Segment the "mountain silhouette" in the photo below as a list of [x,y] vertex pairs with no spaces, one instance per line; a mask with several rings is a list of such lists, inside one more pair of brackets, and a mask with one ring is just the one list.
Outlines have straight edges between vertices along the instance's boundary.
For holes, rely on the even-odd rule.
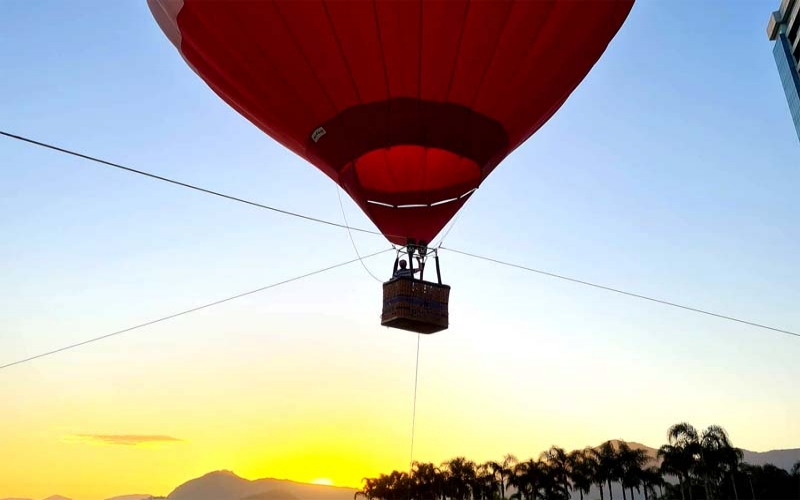
[[743,460],[753,465],[764,465],[769,463],[785,470],[791,470],[792,466],[800,460],[800,449],[784,449],[782,450],[773,450],[765,452],[754,452],[743,450],[744,455]]
[[131,494],[127,495],[116,496],[104,500],[146,500],[154,497],[153,495],[147,494]]
[[169,500],[324,500],[351,500],[356,490],[349,488],[310,484],[281,479],[268,478],[253,480],[248,480],[240,477],[231,471],[223,470],[209,473],[180,485],[168,495]]
[[214,471],[195,479],[190,480],[174,489],[167,497],[171,500],[237,500],[259,493],[251,481],[242,478],[230,471]]
[[240,500],[300,500],[296,496],[283,489],[275,489],[273,490],[269,490],[258,494],[252,495],[245,497]]
[[[754,452],[743,449],[743,461],[752,465],[760,465],[771,464],[788,471],[791,470],[792,466],[800,460],[800,448],[792,449],[772,450],[764,452]],[[647,455],[651,460],[650,465],[659,465],[660,461],[657,457],[657,449],[635,442],[627,441],[628,446],[634,449],[639,449],[644,450]],[[625,441],[616,439],[611,441],[615,449],[618,449],[620,443]]]
[[[72,499],[59,495],[53,495],[42,500],[72,500]],[[0,499],[1,500],[32,500],[34,499],[26,498],[11,497],[9,498],[4,498]]]

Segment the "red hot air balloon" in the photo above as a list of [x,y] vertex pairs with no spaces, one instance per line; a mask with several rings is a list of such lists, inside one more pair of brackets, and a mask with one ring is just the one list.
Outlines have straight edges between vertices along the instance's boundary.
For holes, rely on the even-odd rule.
[[509,154],[541,127],[559,108],[596,63],[629,14],[633,0],[147,0],[153,16],[188,64],[222,99],[271,137],[314,165],[341,186],[393,244],[427,246],[492,171]]
[[274,139],[313,164],[343,188],[392,243],[430,243],[495,167],[555,113],[595,64],[628,15],[634,0],[220,0],[147,0],[156,21],[187,62],[222,99]]

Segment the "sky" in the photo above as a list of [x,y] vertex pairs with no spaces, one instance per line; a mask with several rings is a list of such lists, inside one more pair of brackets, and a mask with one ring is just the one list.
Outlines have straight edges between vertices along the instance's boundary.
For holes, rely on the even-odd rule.
[[[640,0],[598,64],[553,118],[497,168],[461,212],[444,245],[796,331],[800,329],[800,227],[797,223],[800,149],[764,28],[777,0]],[[416,335],[380,327],[381,285],[356,263],[320,275],[0,372],[0,496],[40,498],[55,494],[86,500],[134,493],[167,494],[178,484],[213,470],[229,469],[246,478],[275,477],[307,481],[328,477],[336,485],[359,486],[361,478],[409,466]],[[754,451],[800,447],[800,401],[797,397],[800,339],[508,268],[442,250],[442,277],[452,286],[449,330],[421,338],[414,460],[439,462],[461,454],[476,460],[535,456],[554,443],[571,450],[617,437],[659,447],[669,425],[681,421],[726,427],[735,445]],[[0,365],[356,258],[347,231],[263,211],[0,137]],[[0,0],[0,69],[0,129],[303,214],[343,223],[335,186],[326,176],[276,143],[227,106],[189,69],[157,26],[144,1]],[[361,255],[390,248],[381,236],[352,234]],[[394,256],[390,252],[363,262],[380,279],[389,275]],[[354,226],[375,227],[345,195],[346,219]]]

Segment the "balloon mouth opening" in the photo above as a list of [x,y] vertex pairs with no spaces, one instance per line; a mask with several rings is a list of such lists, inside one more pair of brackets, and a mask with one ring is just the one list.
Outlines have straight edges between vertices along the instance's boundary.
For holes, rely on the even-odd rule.
[[413,208],[432,207],[454,202],[469,195],[477,188],[481,178],[481,167],[473,160],[443,149],[412,144],[402,144],[370,151],[361,156],[349,165],[353,172],[360,189],[365,195],[366,203],[393,208]]
[[459,196],[445,199],[431,203],[425,204],[411,204],[395,205],[375,200],[367,199],[366,203],[374,205],[397,209],[418,208],[422,208],[435,207],[460,200],[472,194],[477,188],[477,186]]

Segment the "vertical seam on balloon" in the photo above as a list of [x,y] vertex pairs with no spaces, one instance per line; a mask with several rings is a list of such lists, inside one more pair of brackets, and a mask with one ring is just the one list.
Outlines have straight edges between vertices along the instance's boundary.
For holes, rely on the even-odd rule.
[[[525,65],[521,63],[526,61],[537,47],[541,40],[542,34],[549,21],[556,9],[556,0],[551,0],[547,13],[540,25],[540,28],[535,38],[530,44],[523,58],[521,58],[521,62],[515,65],[515,70],[510,78],[506,79],[506,84],[503,88],[499,89],[499,94],[506,93],[520,77],[521,71]],[[481,177],[478,183],[479,186],[494,169],[498,165],[494,165],[491,169],[481,172]],[[509,152],[516,146],[525,141],[518,137],[515,144],[511,142],[512,137],[509,136],[508,148]],[[499,122],[502,122],[500,114],[494,118]]]
[[482,89],[482,86],[495,60],[498,50],[497,50],[501,40],[506,32],[516,0],[512,0],[512,1],[505,17],[503,23],[493,47],[492,54],[480,77],[477,88],[469,107],[473,108],[478,99]]
[[423,80],[422,75],[423,61],[424,19],[423,14],[424,4],[424,0],[419,0],[419,30],[418,53],[418,86],[417,99],[418,125],[424,134],[422,158],[422,178],[419,187],[420,191],[424,189],[427,176],[427,162],[429,138],[428,128],[423,126],[421,113],[422,91],[422,86]]
[[378,35],[378,39],[382,65],[383,67],[384,80],[386,92],[386,97],[387,103],[390,98],[390,93],[388,73],[385,57],[383,45],[382,31],[380,27],[377,10],[376,0],[372,0],[373,10],[373,14],[375,22],[376,31]]
[[454,57],[454,60],[444,100],[444,102],[449,102],[450,95],[454,82],[459,60],[467,21],[469,14],[471,4],[471,0],[468,0],[465,5],[463,19],[462,17],[461,27]]
[[327,2],[323,0],[322,3],[325,15],[337,46],[340,56],[353,88],[355,96],[359,104],[363,104],[358,87],[354,77],[344,50],[342,44],[330,15],[329,10],[327,6]]
[[[297,48],[309,70],[314,77],[323,93],[333,108],[335,113],[334,117],[339,123],[343,132],[348,136],[346,124],[342,118],[341,113],[334,99],[326,89],[302,48],[295,35],[277,4],[276,0],[272,0],[279,18],[287,31],[292,42]],[[347,163],[343,165],[331,165],[331,167],[336,173],[336,182],[339,183],[341,177],[340,174],[341,171]],[[324,0],[321,0],[325,9],[327,9],[324,5]],[[354,162],[354,159],[349,160]]]
[[320,89],[338,117],[340,111],[334,100],[325,87],[310,62],[301,45],[298,41],[294,33],[282,13],[276,0],[273,0],[273,4],[280,20],[287,32],[291,41],[295,46],[302,57],[304,62],[316,81]]
[[418,32],[418,75],[417,101],[421,100],[422,82],[422,65],[423,43],[423,0],[419,0]]
[[[511,14],[513,10],[515,2],[513,0],[510,4],[494,44],[490,58],[480,77],[476,91],[468,108],[473,109],[481,90],[484,81],[488,73],[494,62],[497,53],[497,49],[506,31]],[[465,120],[463,138],[467,137],[466,130],[472,130],[474,115],[470,113],[468,120]],[[478,165],[478,181],[477,185],[479,185],[484,175],[484,167],[487,165]],[[508,148],[508,143],[505,148]]]
[[373,12],[380,50],[384,76],[384,80],[386,91],[386,136],[384,140],[384,146],[382,152],[387,171],[393,183],[397,184],[396,179],[391,169],[387,149],[390,143],[391,107],[390,103],[392,98],[390,89],[388,73],[383,43],[383,38],[377,10],[377,0],[372,0]]
[[[541,127],[570,97],[580,84],[589,74],[594,64],[592,64],[587,71],[578,73],[574,81],[571,79],[564,92],[555,100],[553,105],[548,108],[546,113],[541,115],[540,121],[534,131]],[[587,38],[594,38],[595,32],[596,34],[605,23],[596,23],[592,32],[592,36],[587,36]],[[510,116],[511,121],[520,111]],[[605,46],[600,52],[601,57],[605,50]],[[615,17],[612,12],[608,18]],[[562,65],[560,69],[564,70],[566,66]],[[595,64],[599,61],[599,57],[595,60]]]
[[470,10],[471,0],[468,0],[464,10],[464,16],[462,20],[460,33],[454,59],[453,68],[452,67],[450,78],[445,96],[444,102],[449,102],[449,98],[452,88],[458,66],[458,62],[460,57],[461,47],[463,41],[463,37],[466,25],[466,21]]
[[[325,15],[337,46],[341,58],[354,90],[355,96],[359,104],[364,104],[361,98],[359,90],[346,56],[345,52],[340,39],[337,33],[325,0],[322,1],[322,2]],[[355,179],[359,188],[363,187],[358,174],[358,170],[355,163],[357,158],[350,158],[350,163],[352,164],[353,176]],[[342,125],[344,130],[346,126],[343,120],[341,120]]]
[[[556,1],[554,0],[550,2],[550,8],[548,9],[547,14],[541,24],[535,39],[533,40],[521,61],[526,61],[537,47],[541,40],[542,34],[549,21],[556,9]],[[508,78],[504,90],[509,90],[520,76],[522,70],[525,65],[521,63],[516,65],[516,68],[511,78]],[[501,122],[501,117],[496,115],[495,119]],[[509,144],[509,148],[514,145]]]
[[[197,45],[194,41],[193,37],[182,37],[181,43],[191,46],[197,54],[205,63],[212,67],[217,75],[224,80],[243,97],[252,102],[256,102],[250,94],[242,91],[241,87],[237,85],[222,72],[218,70],[218,65],[211,60],[203,56],[202,51],[198,49]],[[219,43],[220,37],[207,27],[209,25],[202,23],[202,16],[193,16],[193,18],[204,31]],[[246,110],[243,109],[239,112],[249,120],[248,116],[252,116],[252,121],[258,121],[256,117]],[[296,143],[301,150],[305,147],[303,143],[290,136],[286,136],[292,143]],[[293,87],[285,80],[283,80],[287,88],[291,89]],[[188,16],[192,13],[188,9],[184,16]],[[207,82],[210,88],[216,92],[216,90]],[[298,95],[298,101],[302,101]],[[307,107],[306,111],[311,112]],[[312,112],[310,116],[315,116]]]
[[[311,109],[298,93],[294,91],[294,86],[289,81],[277,68],[274,64],[269,64],[272,71],[296,97],[296,101],[303,107],[308,115],[314,120],[318,120],[319,118],[315,112]],[[237,18],[234,14],[235,10],[231,8],[230,12],[231,18]],[[258,52],[263,56],[264,54],[259,44],[258,47]],[[271,61],[268,57],[262,57],[262,61]]]

